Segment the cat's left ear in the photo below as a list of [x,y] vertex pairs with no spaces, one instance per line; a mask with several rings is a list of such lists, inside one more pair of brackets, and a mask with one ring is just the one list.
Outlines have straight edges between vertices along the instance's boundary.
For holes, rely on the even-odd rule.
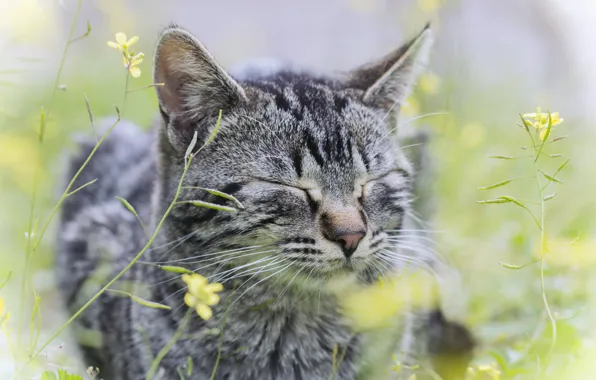
[[427,63],[432,43],[432,33],[429,23],[417,36],[396,50],[379,60],[356,69],[348,74],[347,83],[348,87],[359,89],[364,91],[363,101],[371,105],[389,110],[396,104],[401,104],[409,94],[412,86],[416,80],[418,75],[425,67]]

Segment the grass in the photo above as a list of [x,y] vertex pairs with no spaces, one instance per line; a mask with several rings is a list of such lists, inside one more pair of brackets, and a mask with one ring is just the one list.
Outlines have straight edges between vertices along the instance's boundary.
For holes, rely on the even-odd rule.
[[[437,93],[416,92],[415,98],[423,115],[446,109],[447,113],[416,119],[433,130],[432,150],[436,164],[437,179],[432,187],[438,203],[433,236],[443,251],[460,268],[467,295],[468,313],[463,316],[483,342],[474,363],[472,378],[524,379],[529,378],[588,378],[594,369],[590,359],[593,328],[591,311],[595,300],[593,271],[596,261],[589,256],[594,244],[596,202],[592,193],[596,177],[588,155],[594,136],[589,131],[577,132],[574,122],[567,122],[555,132],[568,131],[571,137],[554,145],[542,144],[538,148],[547,153],[558,153],[571,160],[565,170],[553,177],[564,180],[564,185],[558,187],[554,198],[546,200],[545,183],[554,182],[538,172],[555,173],[564,161],[561,157],[542,157],[534,142],[528,146],[526,131],[515,126],[517,112],[528,110],[524,100],[515,98],[514,86],[464,104],[453,101],[458,95],[451,88],[473,88],[473,83],[452,83],[447,76]],[[56,164],[63,150],[71,147],[65,137],[75,131],[90,133],[88,105],[95,117],[110,114],[114,99],[122,99],[123,73],[116,60],[93,57],[97,62],[79,60],[73,70],[62,75],[63,63],[54,80],[46,85],[52,89],[47,97],[38,97],[23,88],[0,92],[0,99],[17,96],[26,98],[14,116],[0,114],[0,180],[2,184],[0,224],[0,283],[5,284],[0,293],[7,301],[5,316],[11,313],[6,325],[11,331],[14,349],[0,344],[0,356],[18,364],[18,370],[31,361],[23,376],[39,374],[49,364],[69,368],[76,363],[61,359],[59,340],[64,338],[63,331],[77,314],[64,323],[54,304],[55,288],[42,277],[52,267],[52,241],[43,237],[54,233],[52,220],[63,200],[74,192],[71,182],[57,202],[53,192],[61,169]],[[156,106],[148,75],[144,74],[130,91],[125,84],[126,117],[148,127]],[[497,199],[504,189],[526,208],[539,212],[536,218],[528,217],[510,197],[498,206],[477,204],[477,199]],[[535,155],[533,159],[490,159],[490,155],[506,157]],[[155,237],[154,232],[134,261],[140,259]],[[18,150],[1,145],[4,140],[20,146]],[[69,84],[66,91],[56,90],[63,81]],[[41,116],[38,105],[49,104]],[[498,98],[499,109],[488,108]],[[99,292],[79,312],[99,297]],[[76,39],[72,28],[68,41]],[[107,290],[117,277],[101,290]],[[67,43],[62,62],[67,58]],[[503,184],[505,178],[516,179]]]

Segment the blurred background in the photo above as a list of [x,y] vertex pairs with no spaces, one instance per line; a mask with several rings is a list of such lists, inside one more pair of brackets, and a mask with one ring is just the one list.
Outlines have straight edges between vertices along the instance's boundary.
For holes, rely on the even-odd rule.
[[[404,109],[401,121],[431,131],[434,180],[428,185],[434,196],[435,216],[428,223],[439,248],[461,271],[463,293],[449,296],[466,305],[466,310],[453,312],[471,326],[482,342],[473,366],[476,378],[533,379],[548,375],[555,379],[592,379],[595,368],[587,359],[593,356],[596,247],[596,200],[592,192],[596,185],[596,168],[593,163],[596,48],[593,41],[596,30],[596,4],[591,0],[311,0],[284,2],[269,0],[188,1],[128,0],[83,0],[72,36],[87,36],[71,43],[62,65],[62,55],[78,6],[78,0],[0,0],[0,241],[0,283],[12,273],[0,294],[0,379],[8,378],[28,360],[28,348],[45,342],[66,319],[56,294],[52,266],[56,223],[51,223],[32,259],[31,275],[23,276],[30,221],[35,229],[45,224],[62,190],[63,155],[73,147],[72,133],[93,134],[85,101],[86,95],[95,118],[115,115],[114,105],[122,105],[126,73],[119,53],[105,44],[119,31],[140,38],[134,50],[146,53],[139,78],[130,78],[129,89],[151,85],[153,48],[161,29],[173,21],[193,32],[226,68],[252,57],[276,57],[299,66],[329,73],[346,70],[389,52],[431,20],[437,41],[431,63]],[[519,113],[532,112],[538,107],[560,113],[566,122],[554,128],[554,136],[569,136],[544,148],[551,154],[561,154],[571,161],[558,177],[563,183],[549,188],[558,195],[548,203],[546,220],[549,245],[544,274],[545,291],[556,319],[558,334],[554,350],[544,363],[553,337],[542,298],[539,266],[535,264],[517,270],[499,264],[523,265],[540,257],[540,232],[530,217],[514,204],[480,205],[475,201],[503,195],[538,201],[534,182],[525,179],[486,192],[476,188],[512,178],[533,176],[531,161],[489,159],[489,155],[527,156],[528,135],[519,127]],[[67,334],[61,334],[29,367],[24,378],[38,378],[43,369],[64,368],[78,372],[81,368]],[[156,98],[152,87],[129,93],[123,116],[147,128],[156,115]],[[545,170],[553,171],[563,162],[559,156],[544,159]],[[41,107],[46,112],[44,144],[38,142]],[[37,190],[33,218],[31,212],[34,186]],[[36,309],[33,288],[41,301]]]

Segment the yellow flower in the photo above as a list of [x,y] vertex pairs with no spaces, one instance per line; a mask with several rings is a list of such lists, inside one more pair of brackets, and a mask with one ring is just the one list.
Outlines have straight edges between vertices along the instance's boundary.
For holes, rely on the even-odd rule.
[[123,57],[123,61],[124,65],[129,71],[131,75],[135,78],[137,78],[140,76],[141,72],[140,68],[138,66],[142,61],[144,57],[144,53],[139,53],[133,56],[131,52],[132,57],[126,58],[128,57]]
[[138,41],[139,37],[135,36],[127,40],[125,33],[117,33],[115,37],[116,37],[116,42],[110,41],[107,42],[108,46],[109,46],[118,50],[123,53],[123,64],[124,66],[134,78],[138,78],[141,74],[141,69],[137,66],[141,64],[144,57],[144,53],[135,53],[129,48]]
[[[526,126],[535,128],[539,133],[540,138],[543,142],[546,136],[546,130],[547,132],[549,114],[541,112],[541,108],[537,106],[537,111],[534,113],[526,113],[522,115],[522,117]],[[553,126],[560,124],[565,120],[560,117],[558,112],[554,112],[550,114],[552,125]]]
[[223,285],[220,283],[209,284],[206,278],[197,274],[186,274],[182,276],[182,280],[187,284],[188,288],[187,292],[184,297],[184,300],[187,306],[195,309],[197,313],[202,319],[207,320],[211,318],[213,313],[212,312],[211,307],[219,303],[220,297],[215,293],[223,291]]
[[128,40],[125,34],[120,32],[115,35],[116,42],[110,41],[107,42],[108,46],[109,46],[118,50],[122,52],[126,53],[128,52],[128,48],[138,41],[139,37],[138,36],[134,36]]

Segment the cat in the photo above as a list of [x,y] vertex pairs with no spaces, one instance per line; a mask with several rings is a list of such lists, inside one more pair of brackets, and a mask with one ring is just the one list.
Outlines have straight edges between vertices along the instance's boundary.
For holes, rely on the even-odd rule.
[[[78,318],[76,332],[87,364],[99,368],[103,378],[113,380],[144,379],[160,351],[169,343],[189,313],[183,299],[186,287],[179,274],[165,271],[157,265],[183,266],[223,285],[220,302],[213,307],[213,316],[205,321],[195,314],[158,363],[154,378],[175,379],[214,379],[378,379],[393,375],[405,379],[409,370],[388,371],[394,352],[402,364],[418,365],[447,379],[462,379],[475,344],[472,335],[464,326],[447,320],[439,308],[410,309],[391,324],[370,332],[356,331],[342,311],[339,298],[408,267],[432,266],[432,256],[418,257],[395,246],[395,238],[406,234],[416,173],[393,134],[398,113],[427,58],[432,40],[430,25],[416,37],[381,59],[334,78],[286,69],[249,70],[230,76],[191,33],[173,24],[162,33],[156,48],[154,75],[159,106],[158,126],[146,134],[128,121],[121,121],[101,146],[74,186],[99,178],[96,184],[85,187],[65,200],[61,218],[57,272],[64,300],[73,313],[142,249],[175,196],[187,160],[189,145],[195,154],[181,187],[179,200],[161,226],[153,244],[143,257],[113,287],[172,308],[168,310],[147,307],[111,290],[105,293]],[[87,140],[71,162],[69,177],[79,168],[95,144]],[[195,206],[189,200],[206,202],[237,209],[233,212]],[[116,197],[127,199],[147,227],[146,232],[136,217]],[[198,188],[216,189],[237,199],[222,197]]]

